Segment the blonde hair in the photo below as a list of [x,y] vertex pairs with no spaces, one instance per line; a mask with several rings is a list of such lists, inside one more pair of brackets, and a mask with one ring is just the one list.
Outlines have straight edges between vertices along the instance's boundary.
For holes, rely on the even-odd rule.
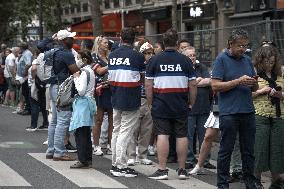
[[[92,53],[99,54],[99,47],[103,39],[104,39],[108,40],[103,36],[101,35],[97,37],[96,36],[92,50]],[[105,53],[108,55],[109,53],[110,52]]]

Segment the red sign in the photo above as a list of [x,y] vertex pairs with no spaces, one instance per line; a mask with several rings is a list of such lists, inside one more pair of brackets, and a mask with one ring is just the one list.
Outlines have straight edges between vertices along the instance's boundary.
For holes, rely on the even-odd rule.
[[[102,16],[103,28],[103,32],[109,33],[113,33],[120,32],[122,27],[120,15],[116,14],[107,14],[109,15],[104,15]],[[92,33],[92,22],[90,19],[76,24],[71,25],[71,30],[72,32],[83,33]]]

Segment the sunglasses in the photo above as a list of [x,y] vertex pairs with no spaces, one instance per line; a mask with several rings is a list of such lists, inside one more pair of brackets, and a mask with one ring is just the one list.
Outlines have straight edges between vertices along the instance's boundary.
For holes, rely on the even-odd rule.
[[147,55],[153,55],[155,53],[151,52],[145,52],[142,54]]
[[189,54],[188,57],[196,57],[196,54]]

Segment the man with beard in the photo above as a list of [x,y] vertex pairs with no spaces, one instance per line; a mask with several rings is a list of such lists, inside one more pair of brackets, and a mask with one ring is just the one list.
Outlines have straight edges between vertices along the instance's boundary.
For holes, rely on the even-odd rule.
[[55,161],[71,161],[75,160],[66,154],[66,149],[64,145],[64,139],[68,128],[70,124],[70,120],[72,115],[71,109],[72,103],[68,106],[62,107],[56,107],[56,102],[58,89],[59,85],[63,83],[65,79],[69,77],[70,73],[74,73],[80,70],[76,65],[75,59],[71,49],[74,42],[73,38],[76,34],[76,32],[70,32],[66,30],[61,30],[57,33],[55,38],[59,41],[59,50],[56,51],[54,55],[54,64],[53,68],[55,73],[55,76],[50,83],[50,94],[52,114],[52,118],[49,125],[48,130],[48,148],[46,154],[46,159],[52,159]]

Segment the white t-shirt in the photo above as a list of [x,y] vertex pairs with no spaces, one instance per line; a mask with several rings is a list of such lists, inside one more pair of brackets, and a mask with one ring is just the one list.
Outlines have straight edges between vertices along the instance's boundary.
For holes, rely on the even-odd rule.
[[[21,84],[25,82],[27,78],[26,77],[24,78],[20,76],[16,73],[16,79],[14,79],[20,82],[20,84]],[[19,59],[17,56],[16,61],[16,65],[20,64],[19,63]]]
[[92,97],[93,95],[95,83],[95,76],[93,71],[90,65],[88,65],[83,68],[87,70],[88,70],[90,74],[90,79],[88,84],[87,81],[87,73],[84,71],[82,71],[79,77],[74,79],[75,86],[77,90],[79,95],[81,96],[85,96]]
[[[28,69],[28,83],[30,87],[34,81],[32,78],[32,66]],[[36,65],[38,64],[37,58],[36,60],[35,58],[32,62],[32,65]]]
[[15,66],[16,66],[15,62],[16,58],[14,54],[12,53],[11,53],[6,57],[5,64],[4,73],[4,77],[7,78],[12,77],[12,71],[11,73],[10,67]]

